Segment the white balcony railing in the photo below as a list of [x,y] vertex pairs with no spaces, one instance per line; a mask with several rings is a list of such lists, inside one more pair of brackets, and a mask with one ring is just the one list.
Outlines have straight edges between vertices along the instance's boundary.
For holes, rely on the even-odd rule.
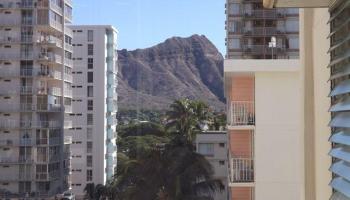
[[230,167],[230,178],[232,183],[245,183],[254,182],[254,161],[252,158],[240,157],[233,157],[235,158],[231,158]]
[[64,76],[64,80],[68,82],[72,82],[73,80],[73,76],[70,74],[66,74],[65,72]]
[[36,42],[40,44],[46,44],[44,45],[51,44],[61,48],[63,47],[63,40],[60,39],[56,37],[52,36],[39,36]]
[[234,126],[254,125],[255,125],[255,111],[254,102],[250,101],[234,101],[230,103],[229,110],[229,125]]
[[73,46],[71,44],[65,43],[65,50],[72,52],[73,50]]
[[69,67],[72,67],[73,65],[73,60],[66,58],[64,60],[64,64]]

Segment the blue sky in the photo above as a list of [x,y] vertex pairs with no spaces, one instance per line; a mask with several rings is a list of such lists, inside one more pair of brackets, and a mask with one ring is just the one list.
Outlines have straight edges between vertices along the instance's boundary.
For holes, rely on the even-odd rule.
[[119,34],[119,49],[125,48],[130,50],[149,47],[161,42],[170,37],[174,36],[187,37],[196,34],[206,35],[217,47],[223,54],[225,51],[225,29],[224,31],[225,16],[224,12],[225,0],[74,0],[74,24],[111,24],[118,28]]

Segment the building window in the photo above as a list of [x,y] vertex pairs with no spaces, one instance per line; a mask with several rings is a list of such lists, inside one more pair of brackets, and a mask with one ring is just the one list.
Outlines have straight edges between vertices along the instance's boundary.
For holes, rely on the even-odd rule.
[[220,166],[221,165],[225,165],[225,161],[221,161],[223,160],[219,161]]
[[214,144],[212,143],[199,143],[198,146],[198,152],[203,155],[208,156],[214,156]]
[[87,79],[88,83],[93,83],[93,72],[87,72]]
[[92,42],[93,40],[93,30],[88,30],[87,35],[88,33],[88,42]]
[[92,158],[93,160],[92,155],[88,155],[86,158],[88,159],[86,159],[87,163],[87,167],[92,167]]
[[93,69],[93,58],[88,58],[88,69]]
[[230,39],[229,42],[229,48],[232,49],[240,49],[240,39]]
[[88,44],[88,55],[93,55],[94,53],[93,48],[94,48],[93,44]]
[[93,97],[93,86],[87,86],[87,97]]
[[219,143],[219,146],[223,148],[225,147],[225,143]]
[[87,103],[87,109],[91,111],[92,109],[93,111],[93,100],[88,100]]
[[93,125],[93,114],[89,113],[88,115],[87,113],[87,125]]
[[87,141],[87,153],[92,153],[93,144],[90,140],[88,143]]
[[92,170],[87,170],[87,181],[92,181],[92,178],[93,174]]

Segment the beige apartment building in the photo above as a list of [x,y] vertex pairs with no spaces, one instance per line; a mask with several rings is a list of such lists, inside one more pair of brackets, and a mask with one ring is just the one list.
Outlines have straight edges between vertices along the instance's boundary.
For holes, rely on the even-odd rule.
[[303,87],[301,62],[299,56],[300,30],[299,17],[299,10],[294,8],[284,9],[264,9],[262,0],[228,0],[226,5],[227,55],[224,63],[225,93],[227,101],[228,117],[229,165],[230,200],[261,200],[272,199],[295,200],[302,199],[305,184],[303,179],[304,173],[303,139],[304,135],[302,114],[303,108],[303,96],[300,91]]
[[302,24],[304,40],[301,41],[303,53],[302,54],[302,63],[305,68],[304,78],[305,80],[305,103],[307,106],[305,110],[305,139],[304,143],[305,149],[305,199],[316,200],[322,199],[341,200],[345,200],[350,199],[350,142],[349,94],[350,90],[349,79],[350,48],[349,44],[350,36],[350,0],[311,0],[307,1],[295,0],[264,0],[265,7],[302,7]]
[[0,0],[0,143],[0,199],[50,199],[68,190],[70,186],[69,174],[70,156],[70,148],[71,139],[64,137],[64,129],[69,128],[71,123],[64,120],[64,116],[71,111],[71,104],[72,92],[71,87],[72,77],[71,73],[72,67],[72,48],[70,44],[73,32],[65,26],[72,21],[72,0]]
[[228,156],[227,131],[204,131],[200,134],[197,133],[195,143],[197,152],[205,156],[206,158],[211,164],[214,170],[214,175],[212,176],[216,179],[220,179],[224,185],[221,192],[218,192],[213,196],[214,200],[229,200],[228,173]]

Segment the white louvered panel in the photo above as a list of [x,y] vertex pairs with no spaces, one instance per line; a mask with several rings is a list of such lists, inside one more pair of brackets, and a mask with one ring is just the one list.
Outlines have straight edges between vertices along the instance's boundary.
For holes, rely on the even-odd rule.
[[336,174],[341,177],[347,180],[348,181],[350,181],[350,163],[348,163],[344,161],[340,161],[335,163],[331,166],[330,171],[331,171],[335,174]]
[[343,81],[336,86],[334,88],[329,95],[331,97],[332,97],[343,94],[350,93],[350,80],[347,80]]
[[350,151],[345,149],[345,148],[340,147],[338,148],[334,148],[330,151],[329,155],[330,155],[335,158],[337,158],[341,160],[346,160],[344,161],[350,162]]
[[329,124],[329,126],[336,128],[350,128],[350,112],[343,112],[335,114],[335,116],[334,116]]
[[332,101],[332,105],[329,111],[332,112],[332,119],[329,125],[333,131],[329,141],[333,143],[333,149],[328,153],[333,159],[333,163],[329,170],[333,173],[333,179],[329,185],[336,191],[330,199],[333,200],[350,200],[350,120],[350,77],[350,48],[347,46],[350,39],[350,32],[347,30],[350,22],[350,0],[338,0],[334,7],[330,8],[331,17],[329,21],[331,28],[331,32],[329,35],[331,42],[331,46],[329,50],[331,54],[331,60],[328,67],[331,67],[332,75],[329,80],[332,82],[332,90],[329,95]]
[[331,76],[329,80],[332,80],[343,77],[344,76],[350,75],[350,64],[349,64],[345,66],[340,69],[335,73]]
[[335,178],[331,181],[330,185],[337,191],[341,193],[347,197],[350,198],[350,182],[349,182],[344,179],[340,177],[336,178]]
[[329,111],[332,112],[350,111],[350,97],[344,97],[346,98],[340,99],[342,100],[338,103],[332,106]]
[[350,200],[350,198],[347,197],[341,193],[337,192],[335,192],[330,199],[331,200]]
[[330,142],[346,145],[349,145],[350,147],[350,130],[349,132],[341,131],[340,132],[334,133],[330,138]]

